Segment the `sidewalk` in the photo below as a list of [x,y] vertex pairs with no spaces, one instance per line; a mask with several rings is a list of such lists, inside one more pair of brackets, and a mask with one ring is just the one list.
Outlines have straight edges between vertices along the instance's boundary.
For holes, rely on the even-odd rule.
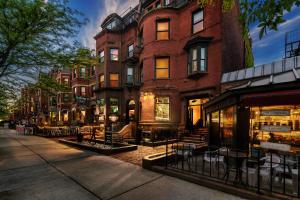
[[129,200],[141,199],[145,200],[150,199],[160,200],[165,199],[177,200],[202,199],[212,200],[225,199],[235,200],[240,198],[193,184],[188,182],[149,171],[142,168],[136,165],[105,156],[86,151],[71,148],[48,139],[32,136],[18,136],[12,131],[0,129],[0,199],[47,199],[51,200],[60,199],[66,200],[102,199],[131,199]]

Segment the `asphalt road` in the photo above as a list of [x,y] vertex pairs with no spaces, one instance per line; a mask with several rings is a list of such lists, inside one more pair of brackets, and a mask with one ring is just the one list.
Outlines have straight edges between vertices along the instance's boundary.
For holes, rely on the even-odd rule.
[[240,198],[174,178],[149,171],[141,168],[141,167],[106,156],[100,155],[92,152],[75,149],[58,143],[52,140],[33,136],[16,136],[15,131],[4,129],[0,129],[0,200],[12,199],[29,200],[33,199],[46,200],[74,200],[97,199],[132,200],[139,199],[146,200],[150,199],[161,200],[165,199],[172,200],[197,200],[201,199],[214,200],[223,199],[234,200]]

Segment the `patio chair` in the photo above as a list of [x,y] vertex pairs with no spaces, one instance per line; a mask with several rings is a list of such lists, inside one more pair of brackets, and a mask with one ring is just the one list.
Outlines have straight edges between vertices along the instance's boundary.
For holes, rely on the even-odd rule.
[[182,162],[187,161],[189,167],[190,169],[190,158],[193,156],[196,149],[196,145],[193,143],[187,143],[182,146],[183,147],[178,148],[178,145],[177,148],[176,147],[175,151],[178,156],[182,156],[183,160],[184,161]]
[[226,165],[224,161],[225,161],[224,156],[222,156],[218,154],[220,152],[217,150],[213,151],[206,151],[205,150],[203,159],[204,163],[203,164],[205,169],[205,164],[206,162],[209,163],[214,166],[215,170],[217,168],[218,164],[221,164],[225,173],[226,169],[225,171],[226,167]]
[[[268,155],[260,159],[260,161],[265,162],[261,165],[260,166],[260,175],[262,178],[262,182],[264,182],[269,183],[271,180],[272,177],[272,182],[276,174],[276,170],[280,165],[280,157],[276,155],[272,155],[272,161],[270,155]],[[274,170],[273,176],[271,177],[270,176],[271,172],[270,170]],[[272,166],[272,169],[271,168]]]
[[286,159],[284,164],[284,159],[282,158],[280,158],[280,164],[279,166],[275,168],[274,172],[278,177],[279,175],[279,182],[282,182],[283,177],[287,176],[292,177],[292,170],[296,164],[296,161],[290,159]]

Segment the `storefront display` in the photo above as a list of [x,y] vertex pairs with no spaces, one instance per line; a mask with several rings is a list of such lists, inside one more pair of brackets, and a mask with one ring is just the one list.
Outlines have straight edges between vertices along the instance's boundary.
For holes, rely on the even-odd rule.
[[250,132],[250,136],[253,144],[258,144],[262,141],[267,141],[277,143],[283,143],[296,145],[300,145],[300,105],[286,105],[282,106],[273,106],[255,107],[251,107],[251,116],[250,121],[251,127]]

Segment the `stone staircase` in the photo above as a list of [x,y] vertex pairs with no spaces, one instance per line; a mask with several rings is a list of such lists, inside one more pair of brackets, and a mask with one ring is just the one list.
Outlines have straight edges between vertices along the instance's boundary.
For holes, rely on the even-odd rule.
[[208,129],[206,128],[200,128],[192,131],[192,133],[188,134],[183,136],[181,142],[179,142],[183,144],[192,143],[196,145],[196,149],[199,149],[207,147],[208,143],[207,138],[208,140]]

